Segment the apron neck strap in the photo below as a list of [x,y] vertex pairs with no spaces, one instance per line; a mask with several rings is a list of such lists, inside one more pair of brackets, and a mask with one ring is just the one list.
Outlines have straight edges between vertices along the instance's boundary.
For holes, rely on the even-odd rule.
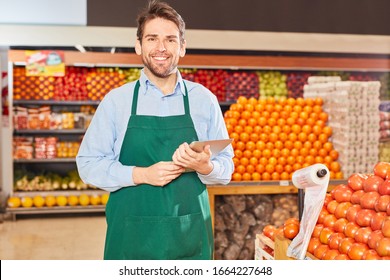
[[[137,80],[134,90],[132,105],[131,115],[136,115],[138,99],[138,95],[140,86],[140,82],[141,81]],[[185,82],[183,81],[184,86],[185,90],[185,95],[183,96],[184,102],[185,115],[190,114],[189,102],[188,97],[188,91]]]

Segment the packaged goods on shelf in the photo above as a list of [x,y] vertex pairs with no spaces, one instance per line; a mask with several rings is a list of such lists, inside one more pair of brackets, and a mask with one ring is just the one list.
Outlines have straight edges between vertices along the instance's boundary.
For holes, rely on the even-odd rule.
[[344,174],[350,174],[354,172],[367,172],[374,163],[378,161],[378,141],[380,137],[380,122],[379,111],[380,81],[369,81],[365,82],[357,81],[341,81],[341,77],[317,77],[313,76],[308,79],[308,83],[304,88],[304,97],[306,98],[318,96],[324,99],[324,109],[329,115],[329,125],[332,129],[333,133],[331,139],[334,146],[340,153],[339,159],[342,166],[342,170]]

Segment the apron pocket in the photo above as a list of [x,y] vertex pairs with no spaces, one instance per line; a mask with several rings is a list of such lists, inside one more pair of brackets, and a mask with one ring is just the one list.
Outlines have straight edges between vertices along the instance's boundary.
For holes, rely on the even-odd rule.
[[202,254],[202,239],[205,229],[202,213],[195,213],[176,217],[168,216],[134,216],[126,217],[125,223],[123,249],[123,254],[126,259],[164,259],[168,260],[179,259],[199,259]]

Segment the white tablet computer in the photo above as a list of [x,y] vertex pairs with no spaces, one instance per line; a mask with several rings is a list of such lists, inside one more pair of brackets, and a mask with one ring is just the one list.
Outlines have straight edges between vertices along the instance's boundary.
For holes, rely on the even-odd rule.
[[198,141],[193,141],[190,145],[190,146],[194,151],[199,152],[203,151],[203,150],[206,145],[210,145],[210,149],[213,155],[216,155],[224,149],[230,144],[232,143],[233,139],[220,139],[222,140],[218,140]]

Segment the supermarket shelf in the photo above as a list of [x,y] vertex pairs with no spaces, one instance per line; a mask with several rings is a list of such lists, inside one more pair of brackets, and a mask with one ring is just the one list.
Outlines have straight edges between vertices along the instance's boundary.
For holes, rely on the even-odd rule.
[[51,129],[32,130],[27,129],[25,130],[15,130],[14,133],[17,134],[59,134],[84,134],[86,131],[86,129],[57,129],[49,130]]
[[70,163],[75,162],[75,158],[62,158],[44,159],[39,159],[33,158],[35,159],[14,159],[14,163]]
[[48,214],[71,213],[85,213],[100,212],[104,212],[105,210],[105,205],[97,205],[95,206],[68,206],[38,207],[28,207],[10,208],[6,208],[6,212],[10,214],[18,215],[22,214],[26,215],[27,214]]
[[100,101],[84,100],[86,101],[76,101],[56,100],[13,100],[13,105],[57,105],[72,106],[91,105],[95,106],[99,105]]
[[37,195],[46,196],[50,195],[55,196],[66,195],[64,196],[76,195],[78,196],[82,194],[84,194],[91,195],[96,194],[100,195],[108,192],[98,189],[90,189],[78,190],[72,189],[68,189],[66,190],[46,191],[16,191],[11,195],[18,197],[22,197],[27,196],[32,197]]

